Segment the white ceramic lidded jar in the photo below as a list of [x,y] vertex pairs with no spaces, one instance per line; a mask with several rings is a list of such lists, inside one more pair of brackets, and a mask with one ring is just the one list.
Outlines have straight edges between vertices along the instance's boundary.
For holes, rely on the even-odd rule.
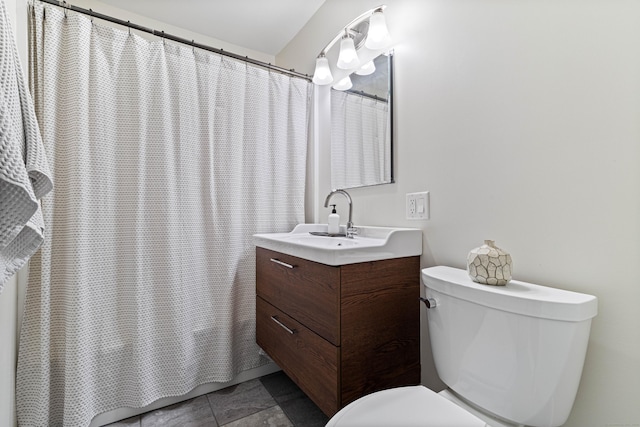
[[484,245],[470,251],[467,258],[467,271],[470,278],[474,281],[478,283],[491,285],[504,286],[511,280],[512,274],[512,260],[510,254],[495,246],[495,242],[491,240],[485,240]]

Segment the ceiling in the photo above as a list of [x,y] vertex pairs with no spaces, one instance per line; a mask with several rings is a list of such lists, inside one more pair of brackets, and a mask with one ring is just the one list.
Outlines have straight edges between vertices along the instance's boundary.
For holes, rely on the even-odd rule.
[[326,0],[151,0],[101,0],[103,3],[198,33],[239,46],[272,55],[278,54],[309,20]]

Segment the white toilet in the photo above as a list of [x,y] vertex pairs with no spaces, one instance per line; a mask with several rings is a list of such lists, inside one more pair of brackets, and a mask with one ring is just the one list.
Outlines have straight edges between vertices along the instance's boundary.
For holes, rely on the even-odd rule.
[[428,312],[429,335],[438,376],[449,387],[438,394],[423,386],[408,386],[376,392],[350,403],[331,418],[326,427],[367,426],[478,427],[533,426],[548,427],[564,425],[572,408],[582,372],[592,318],[597,315],[597,299],[593,296],[511,280],[506,286],[489,286],[471,282],[465,270],[440,266],[421,270],[431,308]]

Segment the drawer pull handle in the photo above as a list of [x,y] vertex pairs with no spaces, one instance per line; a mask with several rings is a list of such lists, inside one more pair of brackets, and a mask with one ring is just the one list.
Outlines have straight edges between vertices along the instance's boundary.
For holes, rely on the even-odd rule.
[[275,263],[288,268],[293,269],[295,266],[292,265],[279,260],[274,258],[272,258],[269,260]]
[[292,329],[291,329],[285,325],[277,319],[277,316],[271,316],[271,319],[277,324],[288,332],[293,335],[296,331]]

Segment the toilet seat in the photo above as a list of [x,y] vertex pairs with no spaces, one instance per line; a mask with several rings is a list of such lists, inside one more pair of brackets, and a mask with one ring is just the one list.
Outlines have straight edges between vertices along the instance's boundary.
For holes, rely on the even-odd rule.
[[409,386],[379,391],[363,397],[349,404],[333,416],[326,427],[385,427],[398,426],[409,427],[413,426],[428,427],[486,427],[485,422],[431,390],[421,385],[419,386]]

